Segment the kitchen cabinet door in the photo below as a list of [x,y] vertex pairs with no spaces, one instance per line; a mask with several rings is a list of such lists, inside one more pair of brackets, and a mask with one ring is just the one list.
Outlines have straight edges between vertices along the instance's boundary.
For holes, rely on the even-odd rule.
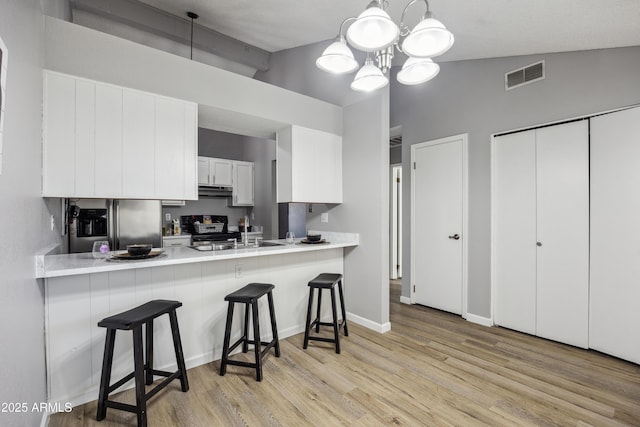
[[197,178],[199,186],[207,186],[211,185],[211,180],[210,161],[211,159],[207,157],[203,157],[199,156],[198,159],[198,173]]
[[173,199],[179,199],[198,200],[197,170],[198,166],[197,158],[198,142],[197,136],[198,118],[197,104],[189,102],[184,102],[184,113],[185,117],[184,124],[184,143],[183,147],[184,153],[184,165],[183,192],[182,197],[175,195]]
[[233,172],[233,167],[234,161],[226,159],[210,158],[210,164],[211,184],[215,186],[226,186],[231,187],[234,181]]
[[254,164],[251,162],[233,161],[233,181],[232,202],[234,206],[254,206]]
[[340,136],[312,129],[305,128],[298,126],[290,126],[277,133],[277,198],[279,203],[290,202],[321,203],[342,203],[342,140]]
[[116,86],[96,83],[95,90],[95,153],[94,174],[95,184],[94,197],[119,198],[123,193],[122,169],[123,171],[122,157],[123,153],[122,146],[123,116],[123,89]]
[[185,159],[184,145],[185,141],[185,119],[184,104],[176,100],[160,97],[156,98],[156,132],[156,166],[155,171],[156,193],[157,198],[166,199],[172,199],[179,195],[184,193]]
[[71,77],[50,73],[44,73],[44,114],[47,119],[44,123],[43,130],[44,145],[43,154],[43,195],[63,197],[67,196],[70,191],[75,191],[75,169],[68,166],[75,161],[75,80]]
[[589,343],[591,348],[640,364],[640,323],[637,316],[640,311],[640,197],[638,190],[640,186],[640,108],[634,108],[595,117],[591,119],[591,182],[590,313]]
[[142,194],[155,195],[155,174],[149,171],[154,171],[156,154],[155,145],[155,99],[153,95],[135,91],[125,90],[123,94],[123,146],[122,151],[123,185],[122,193],[124,197],[138,197]]
[[67,169],[75,171],[75,189],[72,196],[79,197],[95,197],[95,163],[100,159],[96,159],[95,150],[95,83],[83,80],[76,80],[75,111],[75,127],[76,131],[75,140],[75,168],[67,164]]

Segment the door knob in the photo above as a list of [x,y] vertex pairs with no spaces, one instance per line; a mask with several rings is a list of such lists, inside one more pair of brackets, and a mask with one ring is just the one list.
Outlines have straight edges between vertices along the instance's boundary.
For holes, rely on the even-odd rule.
[[457,234],[452,235],[448,236],[449,239],[458,240],[460,239],[460,236]]
[[540,246],[541,248],[542,244],[541,242],[537,242],[536,244],[539,248]]

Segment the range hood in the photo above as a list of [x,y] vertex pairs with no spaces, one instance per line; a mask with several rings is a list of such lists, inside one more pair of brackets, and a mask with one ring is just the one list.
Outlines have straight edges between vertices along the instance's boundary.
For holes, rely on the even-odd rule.
[[198,195],[201,197],[213,197],[224,198],[232,196],[232,186],[198,186]]

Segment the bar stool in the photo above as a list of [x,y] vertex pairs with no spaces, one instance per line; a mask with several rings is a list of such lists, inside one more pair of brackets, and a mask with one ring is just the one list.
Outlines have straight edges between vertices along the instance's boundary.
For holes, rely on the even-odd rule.
[[[183,392],[187,392],[189,387],[176,314],[176,308],[183,306],[180,301],[160,300],[153,300],[135,308],[106,318],[99,322],[97,326],[107,328],[96,419],[102,421],[106,416],[107,407],[130,412],[136,413],[138,427],[147,427],[147,415],[146,411],[147,401],[172,381],[179,378]],[[178,370],[172,373],[153,369],[153,320],[164,314],[169,314],[172,335]],[[134,371],[112,385],[110,383],[116,330],[133,330]],[[135,378],[135,384],[136,406],[109,400],[109,394],[133,378]],[[166,377],[164,381],[145,394],[145,385],[152,385],[154,375]],[[146,364],[143,358],[142,325],[146,325]]]
[[[256,381],[262,381],[262,360],[271,348],[275,348],[275,356],[280,358],[280,351],[272,292],[274,285],[270,284],[256,283],[251,283],[246,286],[226,296],[224,300],[229,302],[226,321],[226,325],[222,358],[219,372],[221,376],[225,375],[227,365],[233,365],[254,368],[256,369]],[[262,342],[260,336],[260,329],[258,311],[258,299],[267,294],[271,322],[271,326],[273,338],[270,342]],[[234,307],[235,303],[245,303],[243,336],[230,347],[230,339]],[[229,360],[229,353],[241,344],[243,353],[248,352],[248,344],[254,344],[255,363],[233,360]],[[248,335],[249,312],[250,308],[252,313],[253,333],[253,340],[249,340]],[[261,345],[266,346],[261,350]]]
[[[348,330],[342,284],[342,280],[343,276],[341,274],[321,273],[307,284],[310,288],[303,349],[307,349],[310,340],[320,341],[334,343],[336,353],[340,354],[340,342],[339,331],[343,326],[345,336],[348,336]],[[333,317],[332,322],[321,322],[321,311],[322,291],[329,288],[331,292],[332,314]],[[315,336],[310,336],[311,331],[315,326],[315,332],[319,334],[320,326],[332,326],[334,333],[334,339]],[[341,307],[342,321],[338,324],[335,291],[336,285],[338,289]],[[318,291],[318,297],[316,317],[312,322],[311,316],[314,294],[316,288]]]

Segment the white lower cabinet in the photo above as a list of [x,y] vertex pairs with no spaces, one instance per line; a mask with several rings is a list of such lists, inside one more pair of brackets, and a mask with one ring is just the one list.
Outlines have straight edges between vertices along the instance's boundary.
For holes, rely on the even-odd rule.
[[591,348],[640,364],[640,322],[638,318],[640,311],[640,118],[640,107],[594,117],[591,121],[591,235],[590,323],[589,340]]
[[163,248],[170,247],[176,247],[191,246],[191,235],[176,235],[174,236],[163,236],[162,242]]
[[589,345],[588,329],[589,309],[589,153],[588,120],[495,137],[493,145],[493,242],[494,320],[496,324],[546,338],[585,348]]
[[197,200],[197,105],[193,103],[45,70],[44,75],[43,153],[43,196],[56,197],[81,197]]

